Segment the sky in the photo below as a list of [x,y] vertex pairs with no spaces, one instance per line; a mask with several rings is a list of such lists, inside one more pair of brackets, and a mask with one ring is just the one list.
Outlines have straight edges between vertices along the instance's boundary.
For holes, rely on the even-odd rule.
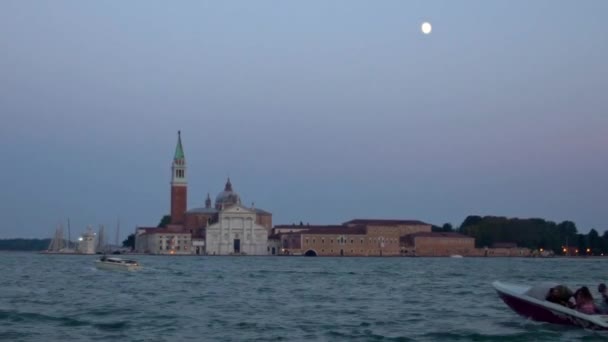
[[[229,177],[244,203],[273,212],[273,223],[337,224],[355,218],[417,219],[438,225],[449,222],[457,226],[469,215],[493,215],[575,221],[580,232],[608,230],[608,62],[607,0],[565,1],[557,0],[367,1],[156,1],[0,0],[0,166],[0,238],[51,238],[56,226],[70,221],[72,236],[102,224],[112,233],[120,219],[121,240],[138,226],[155,226],[169,210],[171,162],[180,129],[188,167],[188,207],[201,207],[208,192],[214,198]],[[427,20],[434,28],[430,35],[421,34],[420,25]]]

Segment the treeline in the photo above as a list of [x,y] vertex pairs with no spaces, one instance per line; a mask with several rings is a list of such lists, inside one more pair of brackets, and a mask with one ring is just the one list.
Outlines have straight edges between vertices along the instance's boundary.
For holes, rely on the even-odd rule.
[[[468,216],[457,230],[466,235],[475,237],[477,247],[490,247],[498,243],[515,243],[517,246],[540,250],[550,250],[557,254],[590,254],[595,255],[608,254],[608,230],[601,235],[593,228],[586,234],[578,233],[575,223],[568,221],[557,223],[537,218],[525,219],[490,216]],[[446,224],[441,230],[446,231]]]
[[0,239],[0,250],[9,251],[40,251],[45,250],[50,246],[51,239]]

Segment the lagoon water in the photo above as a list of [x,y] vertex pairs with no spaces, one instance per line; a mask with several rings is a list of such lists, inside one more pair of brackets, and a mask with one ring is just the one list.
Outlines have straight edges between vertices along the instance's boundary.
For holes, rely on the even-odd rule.
[[95,256],[48,255],[0,252],[0,341],[239,341],[243,340],[328,341],[348,340],[364,341],[539,341],[608,340],[608,334],[529,321],[516,315],[501,302],[491,287],[492,280],[528,283],[538,281],[562,281],[572,287],[589,284],[594,290],[598,281],[608,281],[606,261],[602,259],[461,258],[316,258],[294,257],[170,257],[136,256],[145,268],[137,272],[117,272],[96,270],[93,266]]

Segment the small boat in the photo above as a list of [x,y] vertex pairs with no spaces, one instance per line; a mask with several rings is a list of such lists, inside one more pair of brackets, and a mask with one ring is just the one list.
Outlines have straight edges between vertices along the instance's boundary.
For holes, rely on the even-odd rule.
[[451,257],[449,258],[463,258],[463,256],[458,254],[454,254],[449,256]]
[[96,260],[95,264],[97,268],[101,269],[110,270],[123,270],[128,271],[137,270],[141,268],[138,262],[134,260],[125,259],[114,257],[108,257],[102,256],[100,259]]
[[531,286],[504,283],[496,280],[492,284],[501,299],[514,311],[522,316],[538,321],[556,324],[576,326],[588,329],[599,330],[608,330],[608,315],[602,315],[598,314],[592,315],[586,314],[559,304],[545,300],[547,294],[552,287],[558,284],[551,284],[547,283]]

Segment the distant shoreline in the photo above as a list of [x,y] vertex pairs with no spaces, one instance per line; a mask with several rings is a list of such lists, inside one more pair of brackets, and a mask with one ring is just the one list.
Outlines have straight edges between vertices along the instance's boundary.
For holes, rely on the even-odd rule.
[[[132,253],[123,253],[121,254],[116,254],[117,257],[124,256],[140,256],[163,257],[192,257],[196,258],[207,257],[213,258],[220,257],[268,257],[291,258],[371,258],[377,259],[380,258],[401,258],[406,259],[429,258],[455,259],[448,256],[324,256],[308,257],[300,255],[215,255],[204,255],[182,254],[176,254],[172,255],[160,254]],[[463,256],[463,258],[457,258],[460,259],[506,259],[510,258],[527,259],[572,259],[576,260],[581,259],[601,259],[608,258],[608,256],[558,256],[544,257],[522,256]],[[25,253],[56,256],[87,256],[92,257],[101,256],[102,254],[63,253],[44,253],[44,251],[24,250],[0,250],[0,253]]]

